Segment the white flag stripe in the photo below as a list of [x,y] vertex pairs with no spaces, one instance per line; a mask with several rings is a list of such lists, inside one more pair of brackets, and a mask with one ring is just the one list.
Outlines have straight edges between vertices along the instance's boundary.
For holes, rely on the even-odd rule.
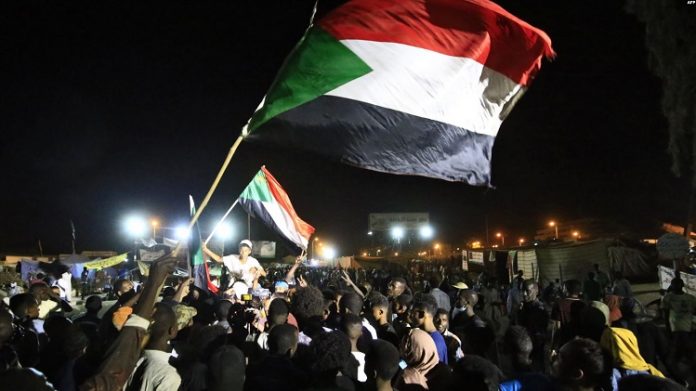
[[469,58],[449,56],[429,50],[402,44],[359,40],[342,40],[341,42],[350,49],[371,67],[373,71],[332,90],[327,95],[351,99],[453,125],[480,134],[496,136],[500,126],[512,105],[525,89],[507,77]]

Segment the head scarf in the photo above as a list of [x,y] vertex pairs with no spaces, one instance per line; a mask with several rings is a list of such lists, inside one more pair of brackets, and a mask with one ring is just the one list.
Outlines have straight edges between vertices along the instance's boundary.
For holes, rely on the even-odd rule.
[[620,328],[608,327],[602,335],[600,345],[605,349],[611,352],[614,360],[614,365],[619,368],[638,371],[646,371],[655,376],[665,377],[660,371],[644,360],[640,353],[638,345],[637,339],[633,332],[627,329]]
[[417,384],[428,390],[427,380],[425,375],[437,365],[439,361],[437,350],[434,341],[430,335],[424,331],[419,329],[412,329],[407,338],[402,342],[401,351],[402,355],[408,366],[404,371],[402,376],[405,384]]

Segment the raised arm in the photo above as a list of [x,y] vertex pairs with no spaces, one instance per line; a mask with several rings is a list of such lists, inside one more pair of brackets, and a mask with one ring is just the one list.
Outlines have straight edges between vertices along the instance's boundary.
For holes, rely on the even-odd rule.
[[223,258],[219,255],[210,250],[205,244],[202,244],[202,248],[205,254],[206,254],[213,260],[218,263],[222,263],[223,262]]

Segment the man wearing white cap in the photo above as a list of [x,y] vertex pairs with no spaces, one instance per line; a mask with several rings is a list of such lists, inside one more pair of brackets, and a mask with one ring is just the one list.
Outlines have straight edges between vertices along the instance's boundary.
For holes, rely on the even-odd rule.
[[230,274],[240,276],[243,281],[250,287],[252,287],[255,280],[260,276],[266,276],[266,272],[257,260],[250,255],[252,251],[252,241],[245,239],[239,243],[239,255],[233,254],[222,257],[214,253],[205,247],[204,250],[214,261],[223,263],[228,270]]

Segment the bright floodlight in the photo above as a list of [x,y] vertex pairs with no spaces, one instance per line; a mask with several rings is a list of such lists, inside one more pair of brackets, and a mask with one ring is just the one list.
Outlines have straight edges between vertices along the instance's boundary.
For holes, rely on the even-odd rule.
[[399,226],[396,226],[391,229],[391,235],[393,239],[400,240],[404,235],[404,230],[403,228]]
[[141,238],[145,236],[148,231],[148,225],[145,219],[139,216],[128,216],[124,222],[124,227],[127,234],[135,238]]
[[323,254],[325,259],[333,259],[335,258],[337,253],[335,249],[334,248],[329,246],[325,246],[323,249]]
[[428,225],[427,225],[420,227],[419,232],[419,233],[422,239],[429,239],[433,237],[434,233],[434,231],[432,227]]
[[218,239],[223,240],[228,240],[232,238],[233,234],[233,229],[231,224],[226,222],[222,222],[218,227],[215,233],[215,235]]
[[175,235],[177,239],[182,240],[186,240],[189,238],[190,232],[185,224],[176,228],[175,229]]

